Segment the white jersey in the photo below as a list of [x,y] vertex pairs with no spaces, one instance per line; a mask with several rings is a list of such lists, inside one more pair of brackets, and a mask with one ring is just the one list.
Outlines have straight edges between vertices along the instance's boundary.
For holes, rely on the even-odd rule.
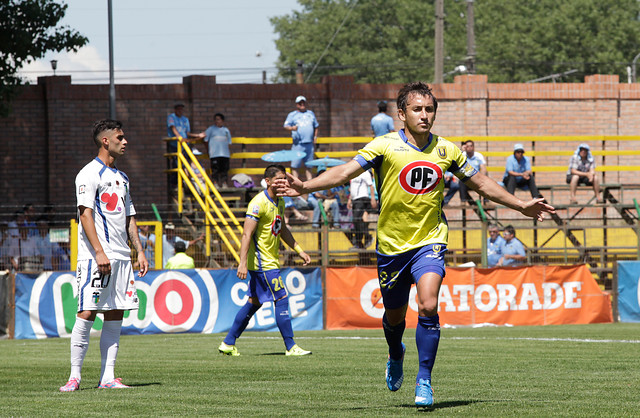
[[[94,223],[98,238],[108,259],[129,260],[131,251],[128,244],[128,235],[126,229],[126,217],[135,215],[135,210],[129,194],[129,180],[125,173],[105,165],[99,158],[95,158],[78,173],[75,181],[76,185],[77,207],[84,206],[93,210]],[[78,260],[95,259],[95,251],[90,244],[81,223],[78,229]]]

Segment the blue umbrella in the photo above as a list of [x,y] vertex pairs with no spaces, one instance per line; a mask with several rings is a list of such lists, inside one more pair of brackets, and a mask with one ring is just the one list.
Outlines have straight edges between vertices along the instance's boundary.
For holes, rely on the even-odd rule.
[[304,158],[306,155],[306,153],[302,151],[290,150],[282,150],[264,154],[261,158],[262,160],[268,162],[283,162],[295,160]]
[[340,165],[347,163],[346,162],[342,160],[327,157],[323,157],[325,158],[316,159],[306,162],[305,165],[313,167],[314,166],[318,167],[321,166],[328,167],[332,167]]

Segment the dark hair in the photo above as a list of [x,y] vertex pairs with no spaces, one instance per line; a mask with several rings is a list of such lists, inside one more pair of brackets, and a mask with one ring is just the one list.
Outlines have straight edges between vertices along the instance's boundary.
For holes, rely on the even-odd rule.
[[494,222],[490,222],[489,224],[488,222],[487,229],[495,228],[499,230],[499,229],[498,225]]
[[270,165],[265,169],[264,176],[265,179],[269,178],[269,179],[274,177],[280,172],[281,172],[285,173],[286,171],[285,167],[279,164],[274,164]]
[[216,113],[214,116],[214,120],[216,117],[220,117],[224,122],[225,118],[224,115],[221,113]]
[[175,253],[184,252],[186,251],[186,245],[185,243],[181,241],[177,241],[174,246]]
[[387,101],[383,100],[382,100],[378,102],[377,105],[379,112],[386,112],[387,110]]
[[469,139],[466,140],[461,143],[464,145],[470,144],[468,143],[474,144],[474,141]]
[[423,96],[428,96],[432,98],[434,105],[435,110],[437,110],[438,104],[436,97],[433,95],[432,90],[429,85],[423,82],[413,82],[404,85],[401,89],[398,94],[397,103],[397,108],[402,110],[406,112],[407,101],[410,94],[415,94]]
[[120,121],[109,119],[104,119],[95,122],[93,126],[93,136],[94,142],[98,148],[101,147],[101,143],[100,136],[103,132],[111,130],[118,130],[122,128],[122,124]]
[[507,225],[504,229],[504,231],[510,234],[515,236],[515,230],[513,226],[511,225]]

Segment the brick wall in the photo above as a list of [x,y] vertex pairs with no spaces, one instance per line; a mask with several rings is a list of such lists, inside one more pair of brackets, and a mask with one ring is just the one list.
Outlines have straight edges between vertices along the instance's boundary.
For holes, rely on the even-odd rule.
[[[214,112],[224,112],[227,125],[234,136],[267,137],[289,136],[282,126],[287,113],[295,109],[293,99],[300,94],[307,96],[309,106],[319,118],[321,136],[367,136],[371,134],[369,120],[376,112],[376,102],[381,99],[389,100],[389,114],[396,115],[395,98],[401,85],[355,84],[349,76],[326,77],[322,83],[313,85],[285,85],[217,84],[214,76],[195,76],[184,77],[182,84],[152,85],[116,85],[117,115],[130,142],[127,154],[118,165],[132,180],[134,201],[145,203],[163,203],[167,201],[164,152],[166,146],[160,139],[166,135],[166,118],[177,101],[184,102],[194,132],[202,131],[212,124]],[[440,104],[434,132],[444,136],[529,135],[639,135],[640,129],[640,84],[619,84],[618,76],[602,75],[587,76],[583,84],[489,84],[485,75],[456,76],[454,83],[435,85],[434,90]],[[36,85],[24,86],[14,103],[12,116],[0,119],[1,142],[0,190],[7,205],[19,205],[29,201],[38,204],[68,204],[74,201],[74,180],[76,172],[97,154],[91,138],[92,121],[108,116],[108,85],[73,85],[70,76],[41,77]],[[574,149],[576,143],[528,142],[526,146],[537,150]],[[477,142],[477,151],[503,151],[512,149],[510,142],[486,143]],[[591,143],[596,149],[636,149],[637,142]],[[637,182],[634,173],[608,173],[607,181]],[[536,160],[537,165],[564,165],[566,157],[550,157]],[[638,164],[634,157],[607,157],[606,164]],[[539,173],[539,183],[559,183],[558,173]],[[504,166],[504,158],[491,157],[489,165]],[[254,151],[273,150],[269,147],[255,146]],[[240,151],[240,145],[232,145],[232,151]],[[491,173],[494,178],[500,178],[502,173]],[[396,129],[402,124],[396,119]]]

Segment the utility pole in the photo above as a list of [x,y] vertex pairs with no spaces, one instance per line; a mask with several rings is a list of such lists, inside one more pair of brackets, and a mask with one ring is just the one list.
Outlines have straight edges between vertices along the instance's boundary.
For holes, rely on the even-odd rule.
[[443,35],[444,29],[444,0],[435,0],[435,42],[434,83],[439,84],[443,83],[444,59],[444,39]]
[[475,46],[474,18],[474,0],[467,0],[467,52],[466,65],[468,74],[475,74],[476,70],[475,65],[475,59],[476,55]]
[[109,114],[111,119],[116,119],[116,102],[115,104],[116,96],[115,92],[114,69],[113,44],[113,29],[112,6],[112,0],[108,0],[108,27],[109,49],[109,86],[110,84],[109,93],[109,100],[110,110]]
[[296,84],[304,84],[303,62],[302,60],[301,60],[296,60]]

